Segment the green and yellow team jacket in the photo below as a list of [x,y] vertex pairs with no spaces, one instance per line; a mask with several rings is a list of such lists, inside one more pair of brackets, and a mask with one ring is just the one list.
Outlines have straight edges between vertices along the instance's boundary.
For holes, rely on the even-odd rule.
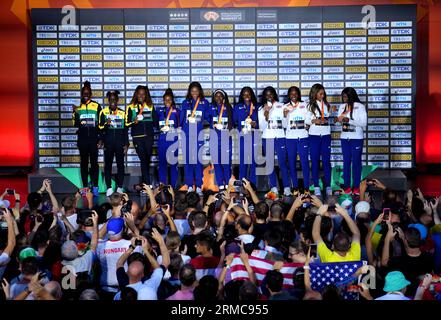
[[129,144],[128,137],[128,130],[125,124],[125,111],[119,108],[114,111],[107,107],[102,109],[99,115],[99,128],[102,132],[101,134],[105,142],[109,142],[113,139],[119,138],[118,140],[123,142],[128,145]]
[[73,125],[78,128],[77,135],[78,133],[78,139],[87,138],[93,138],[100,139],[100,130],[98,125],[98,121],[99,115],[102,109],[99,103],[90,99],[87,103],[83,103],[74,111],[72,115]]
[[[126,107],[125,122],[127,127],[131,127],[131,136],[134,137],[153,136],[155,128],[159,127],[158,126],[158,120],[157,115],[153,106],[148,106],[145,102],[142,106],[138,104],[131,104]],[[135,123],[135,119],[137,119],[137,123]]]

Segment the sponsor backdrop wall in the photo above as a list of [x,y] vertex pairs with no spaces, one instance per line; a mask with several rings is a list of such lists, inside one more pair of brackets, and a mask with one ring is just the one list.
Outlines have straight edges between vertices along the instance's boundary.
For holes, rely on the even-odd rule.
[[[267,84],[275,85],[283,96],[290,84],[300,85],[304,96],[312,83],[323,82],[335,107],[339,102],[339,93],[345,84],[355,86],[368,107],[370,121],[368,126],[365,163],[374,163],[386,167],[411,167],[415,162],[441,162],[441,151],[434,143],[437,139],[436,120],[440,118],[436,96],[440,84],[434,57],[439,45],[429,47],[430,31],[437,26],[438,6],[377,6],[377,22],[375,30],[360,29],[361,7],[314,7],[326,4],[359,4],[363,1],[191,1],[165,1],[163,6],[176,9],[135,10],[77,10],[77,29],[60,28],[60,10],[35,10],[31,21],[28,9],[37,7],[51,8],[60,6],[54,1],[8,1],[2,3],[2,77],[0,81],[1,112],[0,166],[32,165],[35,156],[37,167],[58,165],[62,162],[74,167],[77,161],[74,133],[69,121],[72,104],[78,103],[81,81],[91,80],[98,101],[102,102],[103,92],[117,87],[128,100],[136,84],[148,81],[157,103],[165,87],[171,86],[181,99],[190,80],[199,80],[206,90],[221,87],[233,95],[246,83],[260,91]],[[103,7],[98,1],[72,1],[72,5],[87,9]],[[333,161],[341,162],[338,139],[333,146]],[[415,109],[418,135],[415,143],[411,132]],[[178,9],[189,7],[257,7],[226,9]],[[106,7],[128,7],[121,1],[106,1]],[[134,8],[151,6],[143,1],[132,1],[129,5]],[[405,1],[365,1],[370,4],[397,4]],[[128,157],[129,165],[138,165],[133,149]],[[266,6],[289,6],[293,8],[279,8]],[[416,146],[417,155],[411,150]]]
[[[416,60],[415,39],[416,5],[403,6],[382,6],[377,9],[376,22],[370,23],[368,30],[362,27],[362,6],[333,7],[267,8],[195,9],[76,9],[76,25],[61,25],[62,15],[59,9],[33,9],[31,17],[33,31],[34,101],[35,111],[36,167],[66,167],[79,166],[79,152],[76,146],[76,128],[72,126],[72,104],[78,105],[81,83],[87,80],[91,82],[94,97],[100,104],[109,105],[103,98],[108,90],[117,90],[121,92],[122,107],[131,100],[134,90],[138,84],[148,84],[156,105],[162,104],[162,95],[168,87],[174,89],[177,104],[181,104],[190,81],[200,81],[207,97],[217,88],[225,89],[233,101],[238,96],[242,87],[250,86],[259,94],[268,85],[275,87],[281,97],[285,96],[288,88],[293,85],[300,87],[303,97],[307,97],[313,83],[324,83],[335,117],[341,100],[341,90],[347,86],[355,87],[368,110],[368,121],[363,162],[385,168],[411,168],[414,163],[414,144],[412,139]],[[342,164],[342,153],[339,140],[340,126],[333,126],[332,159],[334,164]],[[128,166],[140,165],[133,146],[128,152],[127,161]]]

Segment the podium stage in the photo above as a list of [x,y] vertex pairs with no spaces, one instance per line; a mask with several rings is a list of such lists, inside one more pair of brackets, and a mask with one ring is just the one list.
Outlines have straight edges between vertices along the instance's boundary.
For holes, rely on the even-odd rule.
[[[62,174],[55,168],[42,168],[28,175],[28,184],[29,192],[39,190],[43,180],[47,178],[52,180],[52,188],[55,193],[60,193],[64,194],[75,193],[78,187]],[[378,168],[368,176],[380,180],[388,187],[401,192],[405,192],[407,189],[407,179],[404,173],[400,170],[388,170]],[[133,192],[133,185],[140,182],[141,176],[141,172],[139,167],[129,167],[125,169],[124,187],[129,193]],[[258,176],[257,186],[258,192],[264,192],[268,191],[267,176]],[[182,180],[182,170],[181,170],[178,181],[178,186]],[[156,168],[151,167],[151,171],[156,177]],[[301,171],[297,171],[298,177],[300,180],[302,176]],[[101,176],[103,175],[102,169],[100,166]],[[116,168],[114,168],[114,172],[116,172]],[[101,191],[103,191],[103,187],[101,187]]]

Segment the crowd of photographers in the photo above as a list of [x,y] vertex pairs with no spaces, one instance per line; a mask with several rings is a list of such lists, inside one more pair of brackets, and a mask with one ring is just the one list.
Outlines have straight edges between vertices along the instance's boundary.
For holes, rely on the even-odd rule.
[[[50,179],[45,181],[38,191],[30,193],[25,201],[14,190],[6,190],[0,198],[0,276],[3,290],[0,299],[21,300],[209,300],[344,300],[343,288],[333,283],[319,290],[314,287],[311,267],[316,263],[367,262],[352,275],[360,280],[356,284],[358,299],[403,300],[441,299],[441,283],[438,275],[441,270],[441,227],[439,198],[424,197],[419,189],[409,191],[404,196],[386,187],[381,181],[374,179],[363,180],[360,185],[360,196],[349,195],[320,197],[300,192],[281,198],[259,196],[254,185],[245,179],[238,183],[232,178],[223,192],[204,191],[202,196],[195,192],[184,192],[162,185],[153,188],[144,184],[139,194],[113,193],[102,203],[89,191],[57,199],[53,193]],[[289,266],[295,266],[289,275],[286,270]]]

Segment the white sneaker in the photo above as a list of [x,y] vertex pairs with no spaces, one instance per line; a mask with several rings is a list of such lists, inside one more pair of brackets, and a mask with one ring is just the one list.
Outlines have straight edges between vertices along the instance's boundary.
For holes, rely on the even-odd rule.
[[276,187],[272,187],[271,190],[271,192],[276,193],[274,194],[278,195],[278,188]]
[[284,190],[284,195],[287,196],[291,196],[292,195],[291,191],[289,187],[285,187]]
[[314,194],[317,196],[321,196],[321,191],[319,187],[315,187],[314,190]]
[[113,189],[112,188],[108,188],[106,192],[106,196],[109,197],[112,193],[113,195]]
[[221,191],[225,190],[225,186],[224,185],[220,185],[219,187],[219,191]]
[[203,192],[202,192],[201,188],[197,187],[196,192],[197,192],[199,196],[203,196]]
[[125,192],[124,191],[123,188],[119,187],[118,187],[116,192],[121,193],[121,194]]
[[193,192],[194,191],[193,187],[189,187],[187,191],[188,192]]
[[333,192],[332,193],[332,188],[330,187],[326,187],[326,195],[328,196],[332,196]]

